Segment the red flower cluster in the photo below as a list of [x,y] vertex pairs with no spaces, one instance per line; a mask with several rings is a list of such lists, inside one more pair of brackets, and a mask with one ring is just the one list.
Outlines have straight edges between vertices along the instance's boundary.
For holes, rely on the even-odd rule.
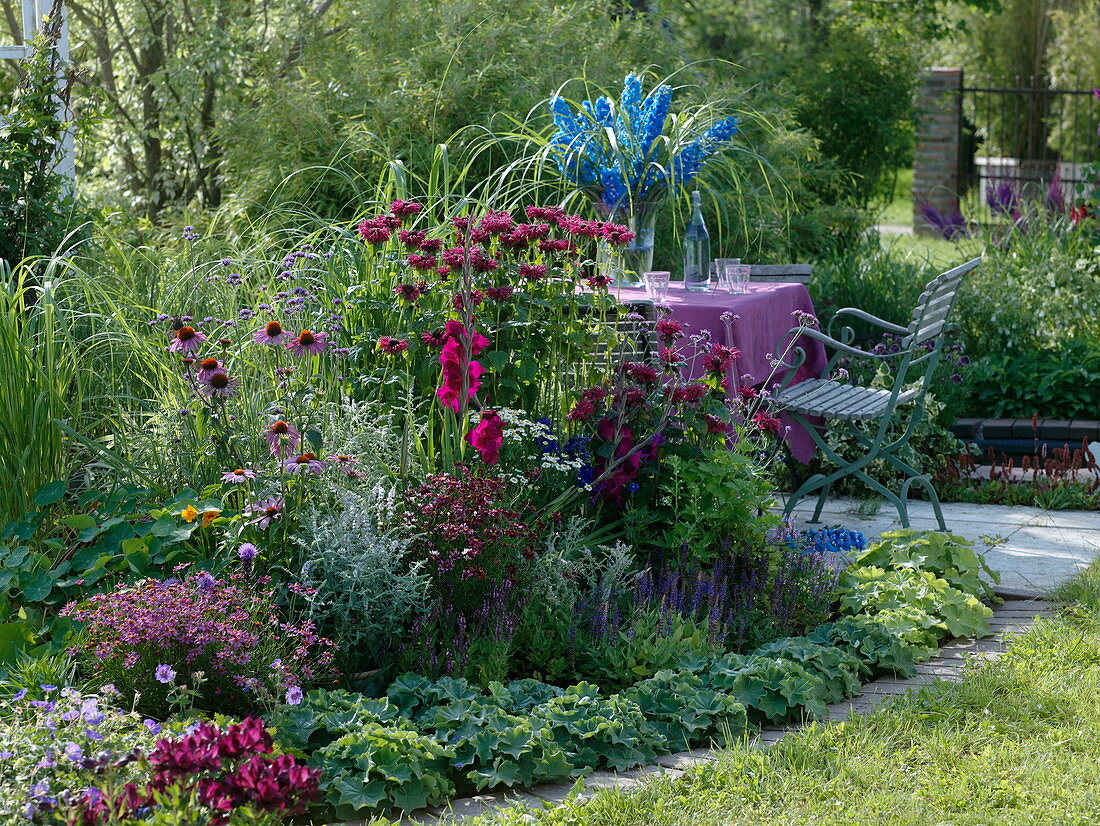
[[703,367],[706,372],[716,376],[726,376],[734,361],[740,358],[740,351],[734,347],[713,343],[709,352],[704,356]]
[[249,718],[238,724],[230,725],[224,732],[211,723],[202,723],[190,734],[180,739],[160,739],[148,760],[154,776],[143,791],[130,782],[117,797],[100,796],[94,803],[86,800],[79,822],[86,824],[114,822],[136,815],[138,810],[156,804],[155,794],[175,788],[188,793],[197,791],[198,803],[210,810],[208,822],[216,826],[228,823],[233,810],[247,806],[257,812],[280,812],[290,815],[304,814],[308,803],[320,800],[320,771],[299,763],[290,755],[269,756],[273,750],[272,739],[259,719]]
[[441,474],[428,476],[420,486],[404,493],[403,518],[412,535],[417,537],[412,546],[414,556],[427,561],[437,575],[452,588],[470,589],[474,581],[491,583],[513,578],[510,573],[520,561],[534,557],[540,525],[530,507],[522,513],[504,506],[507,495],[505,481],[498,477],[477,477],[459,467],[454,475]]

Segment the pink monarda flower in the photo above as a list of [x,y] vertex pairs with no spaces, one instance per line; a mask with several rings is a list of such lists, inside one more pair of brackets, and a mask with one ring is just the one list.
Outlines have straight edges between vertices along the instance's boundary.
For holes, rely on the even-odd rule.
[[242,484],[248,481],[256,478],[256,473],[249,469],[238,468],[237,469],[225,472],[222,476],[222,481],[226,483],[238,484]]
[[279,420],[272,423],[265,429],[263,437],[275,457],[284,458],[290,455],[297,450],[301,442],[300,433],[294,426],[283,420]]
[[215,372],[224,371],[222,362],[216,358],[212,357],[201,359],[200,368],[197,374],[197,379],[201,382],[206,382]]
[[564,210],[558,207],[543,207],[531,205],[525,208],[526,215],[532,220],[537,220],[556,221],[565,215]]
[[234,396],[239,392],[240,378],[232,377],[220,370],[212,373],[206,380],[200,382],[200,392],[211,398],[229,398]]
[[394,215],[398,217],[403,217],[420,213],[423,209],[423,205],[414,201],[399,200],[391,201],[390,208]]
[[391,238],[392,230],[388,225],[388,221],[377,219],[368,219],[361,222],[358,227],[358,231],[365,242],[375,245],[387,242]]
[[634,240],[637,234],[627,226],[610,223],[605,223],[602,227],[602,237],[612,245],[623,246]]
[[433,255],[423,254],[411,253],[407,259],[409,265],[414,269],[420,271],[425,271],[434,269],[437,265],[437,260]]
[[660,338],[667,341],[678,339],[684,337],[684,330],[682,324],[670,318],[666,317],[657,321],[655,325],[655,330]]
[[519,275],[524,278],[530,281],[536,281],[541,279],[547,275],[547,266],[543,265],[527,264],[521,264],[519,268]]
[[320,354],[328,345],[328,334],[324,332],[315,333],[308,330],[302,330],[295,339],[286,344],[286,348],[299,357],[303,357],[309,354]]
[[760,411],[752,419],[753,423],[763,432],[773,435],[779,435],[781,427],[781,421],[765,412]]
[[718,375],[723,375],[727,373],[735,360],[740,358],[740,352],[737,348],[713,343],[710,352],[703,358],[703,367],[706,372]]
[[489,214],[482,218],[479,224],[479,228],[484,231],[493,234],[498,234],[511,231],[515,226],[515,222],[511,214],[505,211],[490,211]]
[[423,293],[423,288],[418,284],[399,284],[394,289],[395,295],[404,300],[410,303],[414,303],[420,298]]
[[438,349],[442,348],[449,338],[443,330],[436,330],[434,331],[428,331],[421,333],[420,339],[425,345],[434,349]]
[[176,331],[173,339],[168,346],[168,350],[172,352],[177,352],[188,353],[197,351],[208,338],[205,334],[191,326],[184,326]]
[[493,287],[487,287],[484,292],[486,297],[491,300],[503,302],[509,300],[512,296],[514,292],[514,288],[508,285]]
[[443,238],[427,238],[420,242],[419,247],[422,253],[431,254],[439,252],[442,248],[443,244]]
[[503,422],[495,411],[487,410],[482,412],[479,424],[466,435],[466,439],[479,453],[483,462],[489,465],[499,463],[502,442],[504,433]]
[[606,289],[612,284],[612,280],[609,276],[601,274],[597,274],[585,279],[590,288],[594,290],[599,290]]
[[402,244],[409,248],[415,249],[419,247],[422,242],[426,239],[426,232],[409,230],[402,229],[398,231],[398,238]]
[[548,253],[564,253],[570,251],[573,246],[571,240],[567,238],[547,238],[539,241],[538,247],[541,252]]
[[258,344],[275,346],[284,345],[288,341],[293,338],[293,335],[283,329],[280,323],[276,321],[270,321],[263,327],[253,333],[253,341]]
[[275,521],[281,518],[285,505],[284,497],[270,497],[247,505],[245,512],[246,517],[251,517],[250,523],[262,530],[266,530]]
[[388,355],[397,355],[408,350],[408,341],[395,338],[391,336],[381,336],[377,342],[376,349]]
[[318,474],[322,473],[325,468],[325,463],[321,460],[312,452],[307,452],[303,454],[285,459],[282,464],[284,470],[290,473],[299,474],[307,473]]

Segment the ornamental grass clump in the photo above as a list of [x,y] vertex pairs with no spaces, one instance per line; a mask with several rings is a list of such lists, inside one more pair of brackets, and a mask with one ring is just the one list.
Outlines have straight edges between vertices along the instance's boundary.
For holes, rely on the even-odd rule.
[[85,624],[78,650],[89,678],[98,684],[111,683],[149,713],[162,715],[176,705],[237,714],[301,696],[301,685],[315,681],[327,672],[334,656],[334,643],[318,635],[311,621],[284,622],[275,604],[277,595],[266,577],[250,581],[238,573],[225,582],[203,572],[184,579],[144,580],[66,607],[62,613]]

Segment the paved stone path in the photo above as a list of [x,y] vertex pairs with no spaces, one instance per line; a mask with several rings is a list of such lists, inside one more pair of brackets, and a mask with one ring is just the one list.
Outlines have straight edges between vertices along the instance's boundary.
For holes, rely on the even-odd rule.
[[[906,694],[936,680],[960,681],[970,658],[995,660],[1005,651],[1012,635],[1031,627],[1037,617],[1050,613],[1054,607],[1048,602],[1026,599],[1008,600],[996,608],[991,622],[992,636],[979,640],[958,639],[945,645],[936,657],[917,666],[917,676],[906,679],[884,677],[862,686],[860,694],[828,707],[827,721],[842,721],[855,714],[867,713],[893,697]],[[655,765],[620,773],[602,771],[591,774],[580,783],[554,783],[523,790],[493,792],[453,801],[447,806],[410,814],[402,820],[402,824],[434,824],[474,817],[515,804],[524,804],[536,809],[559,804],[576,790],[581,799],[605,788],[628,789],[639,785],[652,775],[661,774],[679,777],[690,767],[716,759],[719,752],[707,749],[696,750],[658,757]],[[764,727],[751,742],[752,747],[767,748],[801,727],[794,725]]]
[[[1027,598],[1044,597],[1059,585],[1072,579],[1100,555],[1100,512],[1048,511],[1037,508],[949,503],[942,506],[949,531],[975,541],[977,550],[983,553],[991,567],[1002,575],[997,590],[1002,596]],[[895,509],[885,503],[867,503],[853,498],[827,501],[818,526],[806,522],[813,514],[814,500],[808,499],[799,503],[794,512],[796,526],[804,528],[838,525],[863,532],[870,540],[884,531],[900,528]],[[915,529],[939,529],[929,503],[916,501],[909,504],[910,526]]]

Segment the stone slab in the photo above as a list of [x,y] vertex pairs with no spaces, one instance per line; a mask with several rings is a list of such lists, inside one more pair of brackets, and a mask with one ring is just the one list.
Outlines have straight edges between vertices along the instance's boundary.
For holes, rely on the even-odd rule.
[[696,749],[688,751],[658,757],[655,762],[661,766],[679,770],[714,761],[717,757],[717,753],[708,749]]

